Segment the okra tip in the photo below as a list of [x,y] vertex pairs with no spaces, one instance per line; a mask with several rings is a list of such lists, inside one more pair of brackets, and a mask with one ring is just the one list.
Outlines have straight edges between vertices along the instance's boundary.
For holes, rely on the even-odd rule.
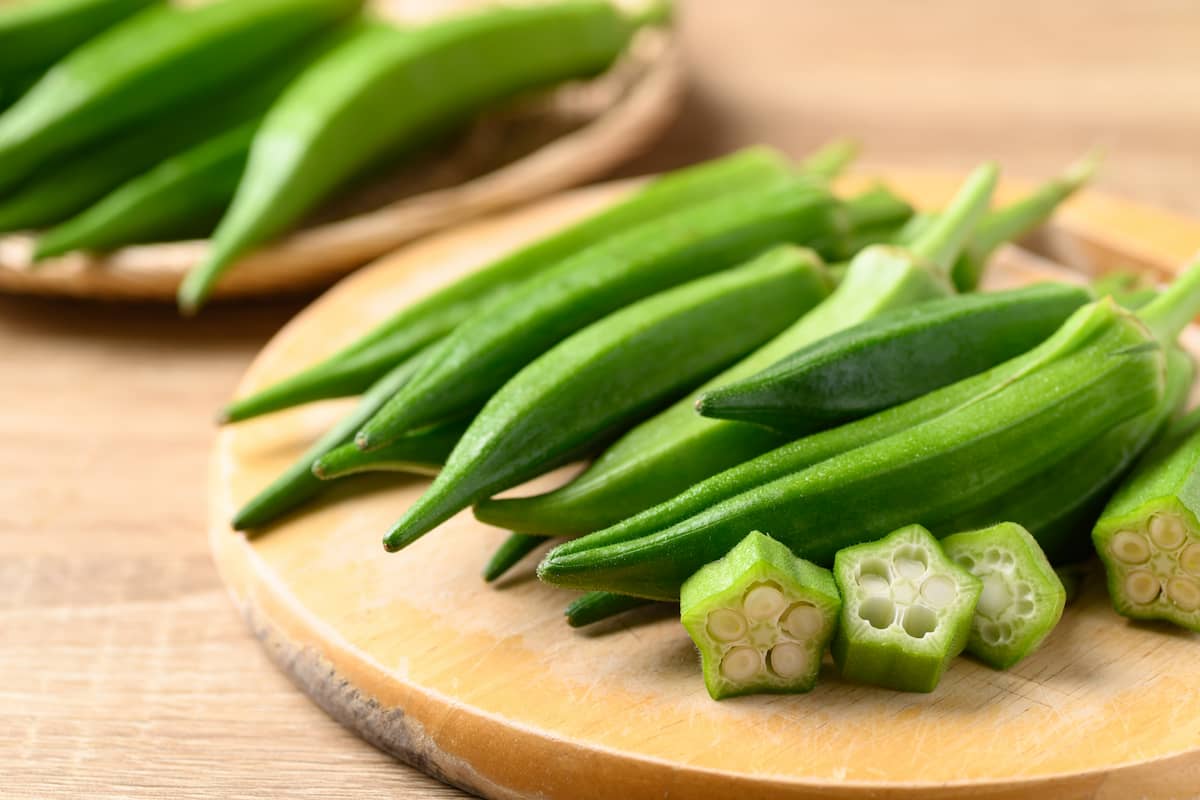
[[1061,178],[1071,192],[1091,182],[1099,170],[1103,163],[1106,153],[1105,149],[1101,147],[1095,147],[1078,160],[1069,165]]
[[1137,316],[1147,325],[1160,342],[1173,342],[1184,329],[1200,312],[1200,253],[1199,251],[1168,287],[1139,311]]
[[669,0],[650,0],[628,15],[629,22],[636,28],[651,26],[665,26],[672,22],[674,11],[673,2]]
[[943,213],[938,216],[935,221],[910,247],[913,253],[935,265],[944,272],[949,271],[961,253],[971,235],[989,207],[999,174],[999,165],[993,161],[988,161],[975,168],[963,183]]

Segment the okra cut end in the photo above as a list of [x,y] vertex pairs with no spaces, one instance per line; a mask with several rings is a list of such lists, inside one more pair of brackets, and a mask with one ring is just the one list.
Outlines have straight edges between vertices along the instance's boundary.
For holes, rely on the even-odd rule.
[[936,539],[924,527],[912,525],[898,530],[880,540],[843,549],[835,555],[834,575],[843,600],[839,630],[831,649],[842,676],[849,680],[904,691],[929,692],[935,689],[951,660],[965,648],[982,585],[978,579],[946,557]]
[[700,569],[682,585],[680,600],[682,623],[700,652],[706,688],[713,699],[756,693],[794,693],[810,691],[817,679],[821,660],[834,631],[841,603],[831,572],[793,555],[787,547],[757,531],[746,537],[723,558]]
[[1194,515],[1173,498],[1145,505],[1136,512],[1100,525],[1093,531],[1093,542],[1105,568],[1111,600],[1118,613],[1134,619],[1168,621],[1190,630],[1200,632],[1200,528]]
[[982,588],[972,621],[966,651],[995,669],[1007,669],[1035,651],[1058,623],[1066,603],[1066,588],[1032,535],[1023,527],[1014,523],[1002,523],[989,528],[952,535],[942,540],[942,548],[949,558],[981,581]]

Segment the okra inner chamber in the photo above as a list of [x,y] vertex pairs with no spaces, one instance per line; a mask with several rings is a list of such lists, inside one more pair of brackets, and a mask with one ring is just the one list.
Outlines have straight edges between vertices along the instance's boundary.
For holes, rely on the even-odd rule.
[[1117,529],[1097,538],[1098,549],[1108,571],[1111,593],[1121,612],[1140,618],[1165,619],[1194,630],[1200,629],[1200,527],[1191,513],[1168,501],[1140,518],[1126,519]]

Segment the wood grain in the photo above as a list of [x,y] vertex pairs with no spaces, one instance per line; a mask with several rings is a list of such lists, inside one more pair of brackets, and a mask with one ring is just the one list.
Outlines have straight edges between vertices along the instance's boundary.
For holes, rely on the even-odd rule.
[[[204,488],[212,415],[266,338],[298,309],[298,304],[232,305],[183,324],[165,309],[0,298],[0,463],[6,465],[0,491],[0,792],[8,798],[431,798],[464,796],[384,756],[332,722],[271,665],[222,591],[205,550]],[[1141,201],[1200,216],[1200,167],[1194,149],[1200,138],[1200,51],[1192,45],[1200,10],[1185,0],[1107,2],[1016,0],[993,6],[937,0],[914,6],[877,0],[824,3],[812,0],[685,0],[682,21],[694,81],[682,116],[654,152],[627,167],[624,174],[651,171],[759,139],[799,154],[830,136],[851,133],[864,140],[867,160],[959,169],[992,155],[1013,174],[1046,175],[1098,140],[1113,148],[1098,185]],[[1182,797],[1152,775],[1126,793],[1101,795],[1105,799]]]

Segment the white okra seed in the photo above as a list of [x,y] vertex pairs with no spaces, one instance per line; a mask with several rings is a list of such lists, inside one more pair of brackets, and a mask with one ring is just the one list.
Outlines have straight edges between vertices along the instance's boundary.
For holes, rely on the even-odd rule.
[[1167,582],[1165,590],[1167,595],[1173,603],[1183,611],[1193,611],[1200,607],[1200,586],[1190,578],[1177,576],[1172,578]]
[[1013,600],[1012,594],[1008,585],[1002,576],[993,572],[982,577],[982,590],[976,608],[976,612],[986,617],[995,619],[1001,616],[1010,606]]
[[722,674],[727,678],[736,682],[745,682],[756,676],[762,667],[762,659],[757,649],[742,646],[730,649],[725,655],[721,663]]
[[1146,570],[1136,570],[1128,574],[1125,580],[1125,587],[1126,593],[1132,602],[1140,604],[1150,603],[1158,597],[1161,587],[1159,580],[1155,575]]
[[1144,536],[1139,533],[1131,531],[1119,531],[1111,540],[1110,548],[1113,555],[1117,560],[1131,564],[1142,564],[1150,558],[1150,547]]
[[1200,544],[1190,544],[1181,554],[1179,563],[1182,568],[1189,573],[1200,576]]
[[1159,547],[1168,550],[1174,550],[1182,544],[1186,537],[1186,530],[1182,522],[1175,515],[1160,514],[1152,517],[1149,527],[1150,536]]
[[804,673],[807,666],[807,653],[804,648],[794,643],[786,642],[775,645],[769,652],[767,658],[770,669],[779,676],[786,679],[794,678]]
[[914,638],[922,638],[937,627],[937,615],[931,610],[922,606],[911,606],[904,612],[903,625],[906,632]]
[[890,584],[887,578],[882,576],[870,573],[859,575],[858,582],[859,584],[867,594],[876,595],[887,595],[890,591]]
[[717,641],[730,642],[738,640],[745,636],[748,628],[746,621],[742,615],[734,610],[726,608],[719,608],[708,613],[707,620],[707,628],[710,635]]
[[753,586],[746,594],[743,601],[743,608],[747,616],[753,619],[760,620],[773,619],[777,617],[786,605],[787,601],[779,587],[772,583],[764,583]]
[[884,629],[890,626],[895,619],[896,609],[890,598],[879,596],[871,596],[862,602],[859,609],[859,616],[871,624],[874,628]]
[[952,579],[943,575],[933,575],[925,580],[921,588],[921,596],[934,607],[945,607],[952,603],[957,595],[957,587]]
[[927,571],[928,557],[924,551],[916,548],[904,548],[896,553],[893,562],[896,572],[901,576],[912,579],[920,578]]
[[789,635],[798,640],[807,640],[817,636],[824,626],[824,618],[820,610],[808,603],[797,603],[784,616],[782,622],[782,628]]

